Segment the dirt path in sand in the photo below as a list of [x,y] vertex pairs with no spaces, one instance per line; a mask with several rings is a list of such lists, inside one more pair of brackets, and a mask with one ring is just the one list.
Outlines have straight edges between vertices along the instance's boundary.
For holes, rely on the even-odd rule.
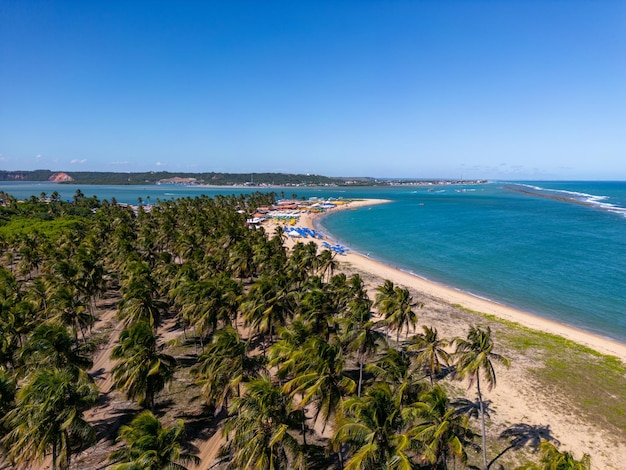
[[[112,370],[115,364],[110,358],[112,350],[118,342],[119,336],[125,326],[116,320],[116,308],[106,308],[93,328],[94,333],[105,330],[110,330],[110,334],[106,343],[100,346],[94,358],[93,366],[89,371],[100,391],[100,397],[97,405],[85,412],[84,417],[97,431],[97,443],[76,457],[71,469],[103,469],[109,464],[108,456],[117,446],[115,439],[121,426],[129,421],[139,408],[135,403],[126,400],[123,394],[115,390],[112,375]],[[197,449],[196,453],[201,459],[201,463],[197,466],[191,466],[189,470],[202,470],[210,468],[218,455],[219,449],[224,440],[219,429],[207,438],[195,439],[191,444]],[[182,329],[177,328],[175,318],[167,318],[159,328],[158,333],[158,343],[167,343],[183,334]],[[38,467],[32,470],[43,470],[51,467],[49,458]]]
[[77,469],[90,468],[103,468],[108,462],[108,456],[115,446],[115,440],[118,430],[122,423],[124,416],[134,408],[130,402],[125,401],[123,395],[115,391],[112,375],[112,370],[115,364],[110,358],[112,350],[118,342],[119,336],[124,327],[116,318],[117,308],[106,308],[92,329],[96,333],[103,330],[110,330],[110,334],[106,343],[100,346],[94,357],[93,366],[88,372],[94,380],[100,391],[100,395],[97,405],[84,413],[84,418],[96,429],[97,441],[93,446],[86,450],[77,457],[72,467]]
[[[189,466],[189,470],[207,470],[214,467],[221,447],[225,443],[225,439],[222,435],[222,429],[220,425],[208,439],[195,439],[192,443],[197,449],[197,455],[201,460],[199,464]],[[244,327],[242,321],[238,321],[236,326],[241,338],[248,338],[251,333],[250,328]]]
[[101,393],[107,395],[113,388],[113,381],[111,372],[114,365],[110,358],[112,350],[118,342],[119,336],[123,329],[123,325],[116,321],[116,309],[107,309],[104,313],[101,318],[94,327],[94,331],[114,325],[115,325],[106,344],[100,348],[94,359],[93,365],[89,372],[90,376],[93,377]]
[[[101,303],[105,307],[92,329],[92,334],[97,334],[103,331],[111,330],[106,344],[100,346],[94,356],[93,365],[88,373],[94,380],[100,391],[100,396],[97,405],[84,413],[84,419],[96,428],[97,442],[92,446],[73,458],[72,469],[92,469],[101,468],[105,466],[119,426],[113,425],[116,418],[119,422],[120,411],[128,406],[120,407],[121,401],[112,399],[110,395],[113,391],[113,381],[111,373],[114,364],[110,358],[111,352],[117,342],[123,326],[117,322],[116,317],[115,299],[109,299]],[[52,467],[51,457],[49,456],[38,464],[30,463],[27,468],[31,470],[46,470]]]
[[201,459],[199,465],[190,465],[188,470],[207,470],[211,468],[216,460],[221,446],[225,441],[221,434],[221,430],[218,429],[208,440],[194,441],[193,443],[198,449],[197,456]]

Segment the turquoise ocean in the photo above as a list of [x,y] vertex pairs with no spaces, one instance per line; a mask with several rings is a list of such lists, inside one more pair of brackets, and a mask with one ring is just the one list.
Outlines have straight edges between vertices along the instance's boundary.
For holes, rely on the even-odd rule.
[[[356,251],[427,279],[544,317],[626,343],[626,182],[494,182],[478,185],[319,188],[279,188],[263,190],[307,197],[379,198],[388,199],[389,203],[329,214],[320,221],[320,228],[337,241]],[[249,193],[259,189],[158,186],[79,186],[84,195],[134,204],[141,198],[144,203],[168,199],[205,195]],[[21,198],[58,191],[63,199],[71,199],[78,186],[47,183],[0,183],[0,190]]]

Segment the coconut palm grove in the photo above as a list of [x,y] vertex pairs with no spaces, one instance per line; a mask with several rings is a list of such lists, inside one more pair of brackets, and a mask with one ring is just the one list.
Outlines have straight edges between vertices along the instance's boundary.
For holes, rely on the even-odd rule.
[[[275,193],[191,198],[159,202],[148,212],[77,193],[70,202],[46,194],[19,202],[7,194],[0,194],[0,468],[109,469],[466,469],[589,469],[589,456],[576,457],[549,441],[540,442],[532,459],[525,457],[506,468],[501,455],[515,452],[514,439],[495,439],[486,432],[490,413],[481,392],[497,386],[497,374],[511,363],[498,349],[497,338],[489,327],[467,324],[465,338],[442,338],[435,327],[420,323],[420,311],[427,307],[406,289],[389,281],[370,287],[358,273],[345,272],[335,253],[301,241],[286,249],[282,228],[270,232],[245,223],[258,207],[274,204]],[[201,458],[202,442],[213,441],[217,450],[208,462]]]

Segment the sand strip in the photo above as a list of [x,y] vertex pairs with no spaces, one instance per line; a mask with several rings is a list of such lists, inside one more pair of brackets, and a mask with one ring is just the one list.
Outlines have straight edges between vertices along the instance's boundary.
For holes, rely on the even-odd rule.
[[[621,343],[598,335],[501,304],[460,291],[448,286],[442,285],[398,269],[353,251],[339,257],[340,261],[350,263],[358,270],[369,272],[398,284],[414,289],[453,305],[459,305],[467,309],[478,312],[493,315],[499,318],[518,323],[526,327],[560,336],[591,348],[603,354],[614,355],[626,363],[626,344]],[[385,200],[369,199],[365,200],[356,200],[332,210],[332,211],[354,209],[365,206],[389,202]],[[321,217],[311,214],[303,214],[298,225],[311,228],[316,228],[316,218]],[[306,238],[298,240],[306,243],[313,239]],[[321,244],[322,240],[315,240],[316,244]]]

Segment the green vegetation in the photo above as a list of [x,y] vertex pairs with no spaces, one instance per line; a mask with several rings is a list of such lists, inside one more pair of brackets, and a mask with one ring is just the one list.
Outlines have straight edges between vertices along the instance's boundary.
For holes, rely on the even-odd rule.
[[[384,184],[402,184],[411,185],[424,183],[433,184],[485,184],[487,180],[424,180],[404,179],[382,180],[370,177],[329,177],[321,175],[274,173],[233,173],[203,172],[199,173],[155,171],[145,172],[82,172],[68,171],[63,173],[70,177],[72,181],[63,181],[59,184],[69,184],[134,185],[156,184],[160,182],[164,184],[179,183],[188,183],[184,181],[168,181],[176,178],[187,179],[193,179],[193,184],[199,184],[221,186],[246,185],[253,186],[264,185],[287,186],[328,186],[361,185],[366,186]],[[0,170],[0,181],[48,181],[58,173],[47,170],[23,171],[6,171]]]
[[579,415],[584,416],[587,421],[603,427],[612,426],[619,435],[626,435],[626,392],[625,387],[626,365],[614,356],[602,354],[590,348],[557,335],[530,329],[513,322],[476,312],[471,313],[488,319],[494,325],[500,325],[499,336],[502,348],[511,350],[524,355],[536,365],[528,370],[537,383],[537,387],[547,394],[551,393],[558,387],[561,396],[571,397],[571,402],[559,404]]
[[[487,327],[469,327],[464,338],[443,338],[427,324],[415,335],[418,308],[409,291],[387,282],[378,287],[375,304],[362,277],[337,272],[333,255],[310,242],[285,249],[282,230],[268,235],[262,228],[247,227],[246,220],[258,207],[273,203],[274,194],[189,198],[161,203],[148,212],[102,203],[78,192],[71,203],[43,197],[18,205],[8,197],[0,208],[2,224],[0,279],[0,397],[1,461],[10,466],[27,465],[51,455],[53,469],[90,468],[75,458],[98,438],[123,443],[108,456],[115,468],[184,468],[195,460],[186,430],[204,439],[217,432],[225,436],[217,468],[434,469],[489,467],[487,455],[507,447],[510,435],[492,436],[480,386],[495,387],[498,362],[509,364],[497,351],[517,351],[542,360],[534,372],[548,394],[553,383],[569,391],[591,412],[620,415],[624,368],[619,362],[563,340],[492,319]],[[102,343],[102,332],[92,332],[102,313],[97,301],[105,294],[116,299],[116,319],[106,318],[111,367],[90,371],[94,342]],[[99,391],[110,401],[130,400],[130,408],[119,409],[96,425],[84,417],[97,401],[98,391],[93,377],[110,372],[113,389]],[[541,465],[577,464],[571,455],[544,444]],[[452,381],[465,378],[477,386],[478,404],[464,398]],[[203,405],[196,415],[187,412],[194,398]],[[615,391],[616,400],[607,400],[602,391]],[[589,360],[602,376],[591,376]],[[383,319],[375,321],[374,307]],[[484,450],[482,460],[475,450]]]
[[[300,174],[266,173],[218,173],[214,172],[194,173],[175,173],[162,171],[158,172],[138,172],[134,173],[102,172],[78,172],[70,171],[65,173],[72,178],[71,184],[91,184],[124,185],[155,184],[160,181],[175,178],[194,178],[197,183],[224,186],[251,184],[278,185],[282,186],[333,185],[355,184],[371,184],[375,181],[371,178],[335,178],[318,175]],[[56,173],[48,170],[38,170],[34,171],[0,171],[0,181],[48,181]]]
[[589,455],[585,454],[580,460],[576,460],[572,454],[568,452],[561,452],[553,443],[547,442],[542,442],[540,446],[541,460],[539,464],[531,464],[523,466],[520,470],[591,470],[591,460]]
[[66,217],[50,220],[43,220],[35,218],[17,217],[12,218],[3,225],[0,225],[0,237],[7,238],[40,234],[48,238],[56,239],[62,235],[83,230],[85,226],[86,220],[82,218],[74,216],[66,216]]
[[624,376],[626,368],[617,358],[600,354],[590,349],[557,336],[534,332],[524,332],[513,336],[514,341],[534,341],[534,353],[543,358],[539,366],[532,369],[533,375],[545,390],[553,389],[557,384],[562,394],[575,398],[573,402],[566,405],[589,421],[605,426],[613,425],[622,433],[626,432],[626,403],[624,399]]
[[496,375],[493,363],[497,361],[506,366],[510,366],[510,360],[504,356],[494,352],[494,346],[491,336],[491,331],[489,327],[484,330],[478,327],[471,326],[467,339],[459,338],[456,341],[456,349],[455,353],[458,355],[457,366],[457,372],[460,377],[469,379],[470,384],[476,384],[480,410],[482,444],[483,454],[483,470],[488,470],[485,422],[485,413],[483,400],[480,385],[482,376],[488,389],[493,388],[496,384]]
[[111,454],[110,459],[119,463],[112,465],[111,470],[125,470],[137,468],[143,470],[159,470],[167,468],[177,469],[182,468],[182,464],[189,463],[199,463],[198,457],[180,451],[184,440],[184,424],[183,420],[178,420],[175,425],[168,427],[163,427],[160,421],[149,411],[144,411],[132,420],[131,425],[123,426],[119,434],[118,440],[123,442],[123,447]]

